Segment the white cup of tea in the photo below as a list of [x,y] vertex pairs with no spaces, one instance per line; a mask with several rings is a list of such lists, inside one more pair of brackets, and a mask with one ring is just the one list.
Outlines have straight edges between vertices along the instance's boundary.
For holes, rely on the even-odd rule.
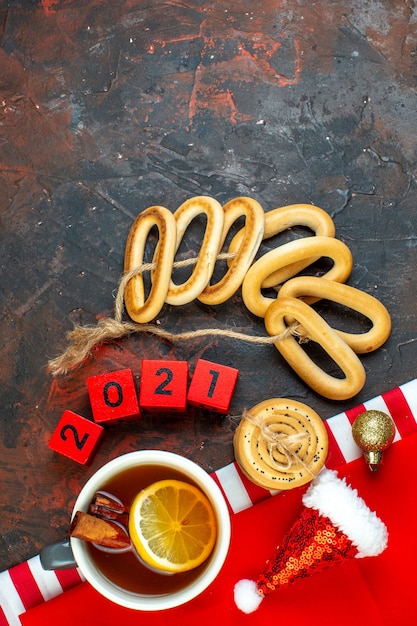
[[134,497],[139,491],[155,481],[173,478],[192,483],[203,492],[211,504],[214,512],[217,528],[215,545],[210,555],[202,565],[189,572],[178,574],[170,574],[148,570],[146,565],[141,562],[134,553],[120,555],[104,553],[85,541],[71,537],[70,544],[75,561],[84,577],[102,596],[115,603],[124,607],[137,610],[152,611],[168,609],[184,604],[199,595],[212,583],[219,573],[224,563],[229,549],[231,529],[228,507],[219,488],[211,476],[197,464],[180,455],[160,450],[142,450],[126,454],[112,460],[98,470],[87,482],[77,498],[73,511],[73,518],[77,511],[88,512],[90,504],[98,491],[103,490],[110,492],[123,501]]

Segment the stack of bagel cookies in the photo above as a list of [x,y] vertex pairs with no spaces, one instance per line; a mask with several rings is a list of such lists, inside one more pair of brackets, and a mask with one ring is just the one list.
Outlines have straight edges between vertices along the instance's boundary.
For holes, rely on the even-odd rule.
[[[196,299],[211,307],[228,301],[240,288],[243,302],[252,314],[263,319],[268,336],[278,339],[273,343],[278,351],[302,380],[320,395],[335,400],[344,400],[355,396],[365,384],[365,370],[358,356],[377,349],[385,342],[391,332],[391,320],[388,311],[375,297],[345,284],[353,267],[352,255],[346,244],[335,238],[335,227],[330,215],[315,205],[295,204],[265,212],[256,200],[246,197],[233,198],[223,206],[210,196],[196,196],[183,203],[174,213],[162,206],[149,207],[139,214],[129,232],[125,252],[125,274],[132,274],[124,290],[124,300],[127,313],[135,322],[142,324],[155,320],[165,303],[179,307]],[[176,253],[191,222],[199,215],[205,216],[206,226],[200,251],[191,275],[183,284],[175,284],[172,279]],[[369,319],[372,327],[366,333],[348,333],[331,327],[313,307],[321,298],[348,307]],[[295,226],[308,227],[314,234],[280,245],[256,259],[261,242]],[[309,357],[298,340],[299,335],[305,340],[317,342],[341,370],[342,376],[330,375]],[[153,256],[150,289],[147,296],[143,276],[145,247],[150,232],[155,226],[158,230],[158,242]],[[332,259],[332,267],[320,277],[298,275],[323,256]],[[228,267],[220,281],[210,284],[216,263],[222,254],[226,255]],[[224,254],[222,250],[233,225],[242,217],[245,221],[245,226],[234,235]],[[262,290],[274,288],[276,296],[265,296]]]

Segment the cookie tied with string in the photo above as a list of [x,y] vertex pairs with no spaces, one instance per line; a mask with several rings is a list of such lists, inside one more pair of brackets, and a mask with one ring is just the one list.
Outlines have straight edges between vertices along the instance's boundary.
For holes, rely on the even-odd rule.
[[311,481],[320,471],[324,465],[328,450],[328,440],[327,431],[320,416],[305,404],[285,398],[273,398],[259,403],[245,413],[234,435],[234,449],[236,461],[247,478],[259,486],[271,490],[285,490],[303,485]]

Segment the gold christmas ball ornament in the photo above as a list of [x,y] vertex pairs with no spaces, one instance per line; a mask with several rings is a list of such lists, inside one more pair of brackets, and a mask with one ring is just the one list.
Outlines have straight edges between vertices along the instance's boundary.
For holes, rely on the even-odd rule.
[[383,451],[387,449],[391,444],[395,435],[395,426],[391,417],[382,411],[378,410],[368,410],[358,415],[352,426],[352,435],[355,442],[362,450],[369,467],[373,471],[377,470],[381,462]]

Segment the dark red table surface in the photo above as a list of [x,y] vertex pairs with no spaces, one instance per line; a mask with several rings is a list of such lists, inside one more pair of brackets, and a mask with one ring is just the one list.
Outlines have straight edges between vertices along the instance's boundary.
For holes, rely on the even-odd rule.
[[[269,397],[290,397],[309,404],[325,419],[415,377],[416,349],[417,236],[416,187],[416,17],[412,2],[266,1],[165,2],[72,0],[0,1],[0,259],[1,265],[0,570],[35,555],[44,545],[66,537],[70,512],[80,487],[99,466],[119,454],[142,448],[161,448],[185,454],[210,471],[233,461],[232,434],[244,410]],[[133,336],[102,348],[82,367],[67,376],[52,379],[46,363],[67,346],[66,333],[75,323],[90,324],[112,313],[128,233],[135,215],[150,205],[161,204],[173,211],[189,196],[211,195],[222,203],[241,194],[257,199],[267,211],[286,204],[311,203],[322,207],[334,220],[337,235],[353,252],[354,266],[348,282],[381,300],[392,314],[392,335],[381,349],[362,357],[367,376],[363,390],[355,397],[338,403],[317,395],[291,371],[275,349],[212,336],[173,345],[149,335]],[[65,408],[91,419],[86,377],[129,366],[139,381],[142,358],[185,359],[193,370],[198,357],[239,368],[240,374],[228,416],[191,408],[183,415],[145,415],[142,420],[110,427],[90,467],[84,467],[50,451],[47,444]],[[166,306],[158,317],[161,327],[174,332],[211,327],[265,335],[264,323],[245,308],[239,293],[224,305],[212,308],[194,302],[184,307]],[[336,322],[361,330],[365,323],[325,303],[318,309]],[[186,235],[185,254],[198,254],[200,232],[197,225]],[[297,227],[276,241],[263,244],[262,253],[277,244],[311,233]]]

